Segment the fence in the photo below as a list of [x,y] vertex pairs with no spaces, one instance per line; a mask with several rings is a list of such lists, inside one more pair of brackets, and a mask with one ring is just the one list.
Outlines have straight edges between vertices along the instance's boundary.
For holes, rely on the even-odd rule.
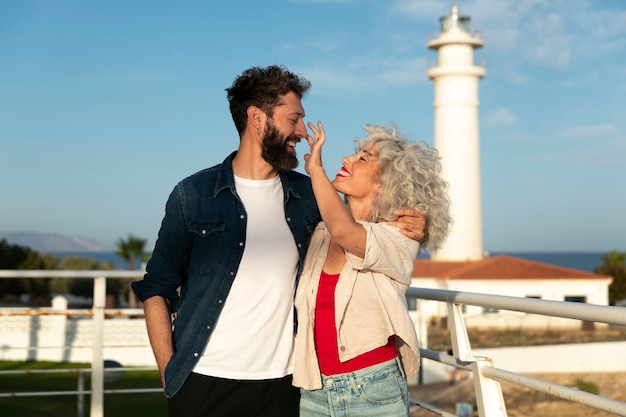
[[[552,383],[495,367],[491,359],[473,355],[461,308],[462,305],[471,305],[550,316],[626,326],[626,312],[623,308],[483,294],[410,287],[406,296],[419,299],[430,300],[446,303],[453,355],[449,355],[427,349],[426,346],[420,349],[423,358],[463,369],[472,373],[479,417],[505,417],[507,413],[500,385],[503,381],[572,401],[578,404],[626,417],[626,404],[612,399]],[[0,278],[92,278],[94,282],[93,305],[89,313],[93,322],[93,332],[91,365],[91,391],[80,390],[73,392],[63,392],[56,395],[91,395],[90,417],[103,417],[103,411],[104,385],[105,372],[103,352],[104,348],[105,292],[107,278],[140,278],[144,273],[140,271],[40,271],[0,270]],[[448,417],[453,415],[423,402],[411,399],[412,403],[428,410],[435,414]],[[154,389],[124,390],[124,392],[154,392]],[[47,393],[22,393],[19,395],[51,395]],[[14,393],[0,393],[0,396],[15,396]],[[418,332],[424,332],[424,326],[418,326]]]
[[0,278],[90,278],[94,279],[93,298],[93,303],[91,314],[94,329],[93,333],[91,369],[91,391],[77,391],[77,396],[87,392],[91,395],[90,412],[90,417],[103,417],[104,381],[103,331],[105,316],[106,284],[106,278],[133,278],[137,279],[143,276],[143,271],[61,271],[31,270],[27,271],[17,270],[0,270]]
[[[472,372],[477,402],[479,417],[503,417],[507,415],[500,383],[504,381],[530,389],[548,394],[620,416],[626,416],[626,403],[519,374],[495,367],[491,359],[486,357],[478,357],[473,355],[461,308],[462,305],[470,305],[580,320],[626,326],[626,312],[623,308],[576,303],[453,291],[418,288],[411,287],[407,292],[407,296],[422,299],[439,301],[447,304],[448,320],[450,331],[453,356],[426,349],[421,349],[422,357]],[[450,416],[450,414],[426,404],[413,400],[414,403],[443,416]]]

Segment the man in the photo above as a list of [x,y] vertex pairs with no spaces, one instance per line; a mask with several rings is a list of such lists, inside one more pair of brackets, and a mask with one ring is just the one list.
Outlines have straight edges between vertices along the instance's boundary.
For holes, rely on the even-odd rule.
[[[250,68],[240,75],[226,91],[233,120],[240,137],[239,148],[218,165],[199,172],[181,181],[170,194],[154,251],[143,280],[133,283],[133,290],[144,305],[148,333],[168,400],[170,417],[213,416],[297,416],[299,394],[290,382],[293,366],[294,292],[311,233],[321,218],[316,205],[309,178],[292,170],[298,165],[294,147],[307,133],[301,100],[311,84],[282,67]],[[425,219],[418,214],[409,210],[399,214],[413,216],[396,225],[411,228],[406,234],[416,239],[422,238]]]

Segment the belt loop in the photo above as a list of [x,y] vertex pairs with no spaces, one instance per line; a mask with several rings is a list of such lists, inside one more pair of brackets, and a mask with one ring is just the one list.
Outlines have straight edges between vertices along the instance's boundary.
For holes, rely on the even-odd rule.
[[398,367],[401,373],[401,374],[406,381],[406,378],[407,380],[406,375],[401,362],[400,359],[399,354],[395,359]]
[[360,378],[357,378],[357,373],[353,372],[349,374],[349,385],[352,389],[355,395],[359,395],[361,387],[359,381],[360,383]]

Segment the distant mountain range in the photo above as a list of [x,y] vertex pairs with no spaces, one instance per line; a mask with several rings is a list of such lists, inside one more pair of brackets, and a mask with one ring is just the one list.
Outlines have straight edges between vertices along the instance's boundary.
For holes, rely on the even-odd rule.
[[0,240],[4,239],[10,244],[28,247],[37,252],[94,252],[106,250],[99,242],[82,237],[69,237],[56,233],[34,232],[29,231],[19,232],[0,232]]

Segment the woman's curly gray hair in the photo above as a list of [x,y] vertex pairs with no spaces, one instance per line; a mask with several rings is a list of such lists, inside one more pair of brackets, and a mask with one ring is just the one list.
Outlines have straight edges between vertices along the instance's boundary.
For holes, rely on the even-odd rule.
[[370,220],[376,222],[395,220],[394,210],[401,208],[413,208],[427,215],[425,235],[426,239],[421,244],[422,249],[433,251],[439,249],[445,240],[451,227],[450,202],[447,192],[448,184],[441,176],[442,168],[438,151],[424,142],[410,142],[397,135],[395,125],[391,130],[385,127],[367,124],[364,129],[369,133],[366,139],[356,139],[357,149],[369,148],[376,145],[377,162],[379,167],[378,180],[381,186],[373,204]]

